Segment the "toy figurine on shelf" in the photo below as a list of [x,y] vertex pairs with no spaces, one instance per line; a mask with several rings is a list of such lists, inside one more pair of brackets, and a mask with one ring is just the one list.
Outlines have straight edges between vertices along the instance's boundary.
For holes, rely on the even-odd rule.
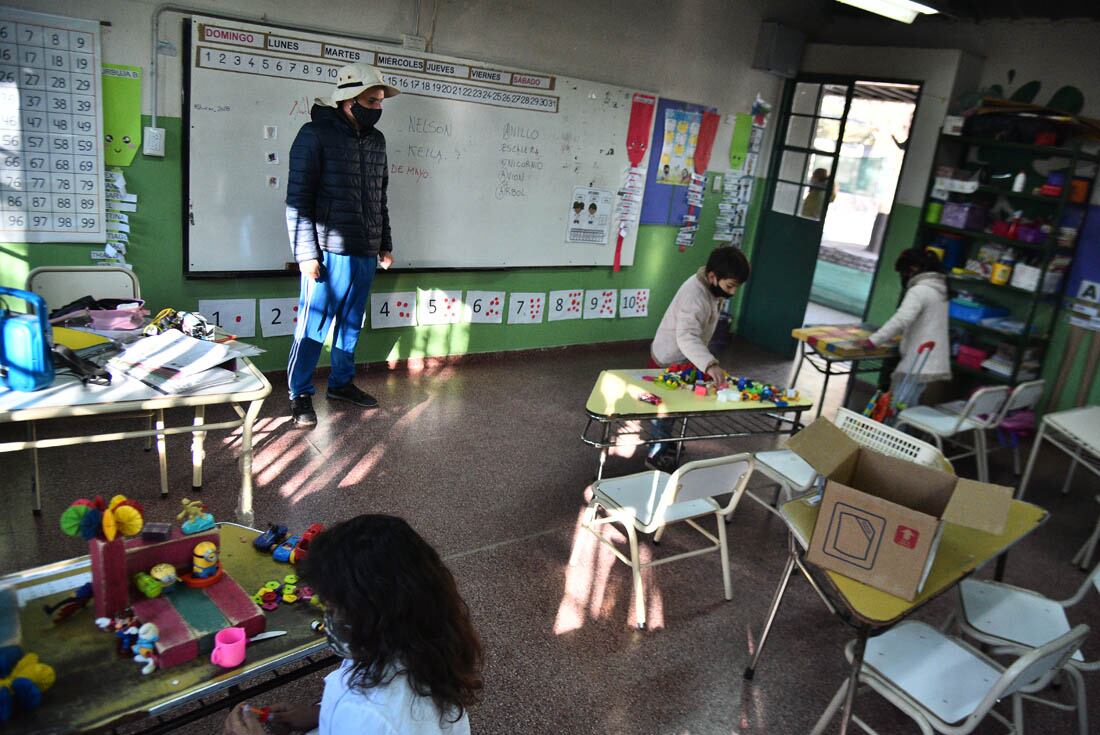
[[51,615],[54,623],[60,623],[88,605],[93,596],[93,584],[89,582],[76,589],[70,596],[52,605],[44,605],[43,608],[47,615]]
[[141,533],[144,524],[143,511],[141,504],[122,495],[115,495],[108,504],[101,496],[95,496],[92,500],[80,499],[73,502],[62,514],[60,520],[61,531],[70,536],[79,536],[88,541],[98,537],[110,542],[119,536],[132,537]]
[[174,588],[179,578],[173,565],[166,563],[160,563],[151,568],[149,574],[162,587],[163,591],[167,592]]
[[210,513],[205,512],[205,506],[202,501],[183,498],[181,502],[184,509],[177,516],[177,521],[181,522],[181,528],[184,534],[194,534],[214,528],[215,524],[213,517]]
[[138,629],[137,625],[138,621],[131,609],[127,608],[122,614],[112,617],[102,617],[95,620],[95,625],[104,631],[114,633],[117,639],[117,652],[120,657],[128,657],[132,655],[132,648],[137,640]]
[[141,671],[144,676],[151,673],[157,668],[156,643],[159,639],[159,630],[154,623],[146,622],[138,629],[137,640],[132,649],[134,654],[133,661],[146,664]]
[[208,587],[221,579],[223,572],[219,559],[217,546],[212,541],[202,541],[194,547],[192,555],[192,570],[190,574],[180,575],[180,580],[189,587],[196,588]]
[[19,645],[0,647],[0,722],[5,722],[14,715],[16,707],[25,711],[33,710],[40,706],[43,693],[50,689],[56,680],[56,673],[52,667],[39,661],[37,654],[24,652]]

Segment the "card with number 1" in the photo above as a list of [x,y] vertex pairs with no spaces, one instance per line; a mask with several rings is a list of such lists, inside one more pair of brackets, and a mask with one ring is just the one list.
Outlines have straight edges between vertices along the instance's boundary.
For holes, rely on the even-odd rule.
[[508,315],[508,324],[533,324],[542,322],[543,313],[545,302],[545,293],[531,292],[512,292],[510,296]]
[[372,329],[416,326],[416,316],[416,291],[408,292],[372,293],[370,297],[370,323]]

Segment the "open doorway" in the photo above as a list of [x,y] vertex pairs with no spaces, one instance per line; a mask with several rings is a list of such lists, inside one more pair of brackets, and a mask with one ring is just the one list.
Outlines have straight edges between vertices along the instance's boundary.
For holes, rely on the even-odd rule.
[[809,200],[802,202],[803,209],[815,206],[825,214],[809,300],[803,320],[805,324],[852,323],[863,319],[905,155],[920,85],[891,82],[857,81],[851,85],[851,101],[847,111],[830,200],[827,207]]

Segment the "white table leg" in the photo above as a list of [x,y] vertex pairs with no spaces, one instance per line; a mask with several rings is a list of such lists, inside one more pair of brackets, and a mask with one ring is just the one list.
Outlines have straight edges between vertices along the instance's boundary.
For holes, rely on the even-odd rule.
[[[204,442],[207,432],[197,430],[192,433],[192,461],[193,469],[192,490],[201,490],[203,482]],[[195,409],[195,416],[192,425],[196,427],[204,425],[205,406],[199,404]]]
[[165,428],[164,410],[159,408],[156,412],[156,428],[158,432],[156,439],[158,455],[161,493],[161,497],[167,497],[168,493],[167,465],[166,452],[166,436],[163,432]]
[[[41,513],[41,485],[40,468],[38,458],[38,451],[36,447],[31,449],[32,465],[32,490],[35,496],[34,502],[33,513],[37,515]],[[31,442],[37,441],[37,426],[36,422],[32,421],[28,423],[28,437]]]
[[1068,495],[1082,451],[1080,447],[1078,447],[1072,456],[1072,461],[1063,484],[1061,491],[1061,495]]
[[238,518],[243,525],[253,526],[254,518],[252,496],[252,446],[253,424],[260,411],[263,403],[263,398],[251,402],[246,412],[242,425],[241,462],[242,483],[239,504],[237,511]]
[[1041,444],[1044,437],[1045,429],[1045,421],[1041,421],[1039,429],[1035,437],[1032,449],[1030,453],[1026,467],[1015,496],[1016,500],[1022,500],[1026,491]]

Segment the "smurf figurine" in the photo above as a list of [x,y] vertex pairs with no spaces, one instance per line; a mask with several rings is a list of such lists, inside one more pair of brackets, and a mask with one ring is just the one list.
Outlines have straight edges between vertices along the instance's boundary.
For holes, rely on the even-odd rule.
[[143,675],[151,674],[157,667],[156,658],[156,643],[159,638],[159,630],[155,624],[150,622],[144,624],[139,628],[137,642],[133,645],[134,661],[147,664],[140,670]]
[[202,501],[183,498],[181,502],[184,508],[177,516],[177,521],[181,522],[181,528],[184,534],[198,533],[212,528],[216,525],[211,514],[203,511],[205,507]]
[[218,550],[214,543],[209,541],[204,541],[195,546],[193,552],[193,568],[192,577],[195,579],[206,579],[215,576],[220,570],[220,566],[218,562]]

